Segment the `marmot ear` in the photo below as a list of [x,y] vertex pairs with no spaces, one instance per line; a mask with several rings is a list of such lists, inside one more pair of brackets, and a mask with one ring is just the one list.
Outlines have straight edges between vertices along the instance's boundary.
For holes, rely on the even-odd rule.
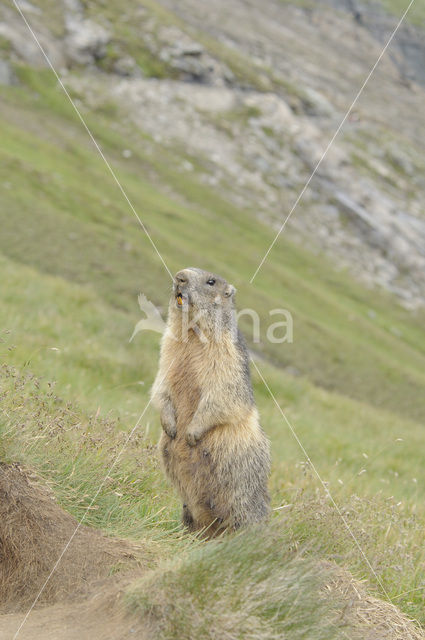
[[224,296],[226,297],[230,297],[234,295],[236,292],[236,290],[234,286],[230,284],[227,284],[224,291]]

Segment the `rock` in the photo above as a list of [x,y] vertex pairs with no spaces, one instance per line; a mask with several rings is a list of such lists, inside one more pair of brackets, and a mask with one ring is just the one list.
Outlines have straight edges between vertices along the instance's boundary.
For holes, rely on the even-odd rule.
[[297,368],[291,365],[287,365],[289,366],[285,367],[285,372],[289,375],[293,377],[298,377],[302,375],[300,370]]
[[354,223],[357,226],[366,233],[369,233],[376,226],[373,219],[366,210],[365,208],[358,204],[349,196],[345,193],[336,190],[334,197],[343,212],[347,214]]
[[204,52],[204,48],[199,43],[195,42],[189,42],[178,42],[174,44],[174,50],[176,56],[187,56],[200,57]]
[[270,172],[271,168],[271,165],[267,158],[263,156],[258,154],[258,155],[253,156],[252,161],[256,169],[262,173],[266,174]]
[[15,77],[11,67],[9,63],[4,60],[0,60],[0,85],[12,85],[15,81]]
[[80,1],[81,0],[62,0],[63,3],[65,8],[68,12],[73,14],[82,16],[83,11],[83,7]]
[[276,134],[286,133],[291,135],[297,133],[300,129],[300,124],[298,119],[294,114],[286,102],[280,97],[272,93],[256,93],[250,93],[244,98],[243,103],[245,107],[257,109],[259,111],[258,122],[261,126],[268,127],[273,130]]
[[19,2],[19,6],[21,10],[25,13],[30,13],[40,15],[42,12],[40,8],[35,6],[26,0],[20,0]]
[[[223,85],[231,83],[235,77],[227,66],[217,60],[204,50],[203,46],[192,39],[175,26],[163,26],[158,31],[158,39],[160,43],[160,50],[152,52],[158,54],[160,59],[165,62],[171,67],[182,74],[183,79],[199,82],[206,84]],[[151,41],[151,48],[157,46]]]
[[139,75],[139,70],[136,61],[131,56],[127,55],[120,58],[116,60],[113,64],[113,71],[119,75],[124,77],[131,76]]
[[394,146],[391,146],[387,152],[388,159],[394,167],[403,173],[408,176],[413,176],[415,172],[415,168],[412,162],[407,155],[404,154],[401,150]]
[[306,113],[311,116],[331,117],[334,113],[334,109],[327,99],[320,93],[310,87],[304,87],[302,93],[302,100]]
[[110,35],[108,31],[91,20],[87,19],[82,19],[76,16],[67,16],[66,25],[67,34],[64,40],[64,49],[68,60],[72,63],[80,64],[84,65],[91,64],[105,56],[106,52],[106,46],[110,39]]
[[[44,67],[48,66],[47,62],[38,45],[29,32],[25,24],[19,15],[6,15],[6,22],[0,22],[0,35],[10,43],[13,52],[18,59],[37,67]],[[37,37],[47,56],[55,68],[62,68],[64,61],[60,42],[53,38],[50,33],[41,28],[37,30]]]

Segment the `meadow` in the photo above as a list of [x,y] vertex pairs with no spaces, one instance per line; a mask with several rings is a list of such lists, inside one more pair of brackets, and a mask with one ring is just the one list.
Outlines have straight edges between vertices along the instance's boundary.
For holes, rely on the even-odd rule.
[[[288,420],[282,416],[255,367],[252,376],[263,427],[271,439],[273,459],[271,489],[274,512],[271,523],[257,532],[245,532],[208,545],[181,532],[179,500],[163,479],[154,448],[160,431],[158,416],[148,404],[150,387],[156,373],[160,335],[142,331],[129,343],[135,325],[142,316],[136,297],[142,291],[165,315],[171,286],[168,274],[51,73],[17,65],[19,85],[1,88],[0,181],[3,187],[0,244],[1,294],[0,460],[19,461],[36,470],[66,510],[110,535],[148,541],[153,560],[144,578],[128,590],[127,606],[139,615],[151,617],[165,638],[241,637],[275,638],[291,630],[291,638],[342,638],[337,621],[345,602],[335,586],[329,599],[315,597],[337,581],[338,566],[360,580],[371,595],[390,601],[425,626],[425,600],[423,420],[425,413],[425,318],[423,312],[408,313],[391,296],[360,286],[344,271],[336,270],[325,256],[308,252],[283,235],[252,285],[248,282],[274,234],[252,211],[238,209],[201,181],[197,169],[189,175],[181,170],[182,151],[158,144],[121,117],[116,104],[92,112],[80,104],[83,115],[171,272],[192,264],[221,273],[238,288],[237,305],[258,312],[263,330],[260,344],[249,344],[256,364]],[[294,343],[271,345],[264,336],[271,308],[286,307],[294,318]],[[99,493],[98,486],[118,453],[119,459]],[[250,341],[249,319],[244,317],[240,326]],[[352,621],[347,623],[347,637],[357,637]],[[229,616],[219,617],[225,605]],[[126,437],[137,423],[132,439]],[[198,168],[197,158],[187,158]]]

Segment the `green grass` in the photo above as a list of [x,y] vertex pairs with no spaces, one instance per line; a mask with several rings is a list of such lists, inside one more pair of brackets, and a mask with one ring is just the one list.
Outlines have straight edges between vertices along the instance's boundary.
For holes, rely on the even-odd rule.
[[[425,27],[425,8],[422,2],[414,2],[407,16],[407,21],[408,21],[420,27]],[[380,0],[381,5],[389,12],[393,14],[396,18],[400,19],[408,7],[409,3],[404,0]]]
[[115,2],[103,2],[98,0],[87,5],[87,15],[91,17],[97,22],[102,23],[112,34],[111,39],[107,47],[105,56],[99,60],[98,64],[100,68],[107,72],[112,70],[114,62],[126,55],[132,57],[145,77],[170,78],[176,77],[176,72],[171,66],[154,55],[144,41],[143,34],[146,29],[145,24],[147,17],[143,10],[143,3],[135,2],[127,6],[124,12],[121,3]]
[[[158,467],[157,457],[152,453],[152,445],[146,437],[146,422],[128,439],[128,424],[98,413],[88,414],[73,404],[61,398],[54,381],[37,379],[27,371],[22,373],[12,367],[3,365],[0,377],[0,393],[2,401],[2,410],[0,418],[0,460],[7,462],[18,460],[36,469],[55,492],[61,505],[79,519],[85,516],[85,524],[100,528],[110,534],[138,539],[148,538],[152,542],[166,540],[168,545],[178,527],[178,514],[176,502],[170,495]],[[104,476],[110,470],[107,481]],[[180,536],[174,536],[175,544]]]
[[[380,4],[385,10],[394,15],[395,18],[400,19],[409,5],[409,0],[366,0],[370,3],[375,5]],[[425,26],[425,9],[423,3],[415,2],[407,15],[407,20],[421,27]],[[295,5],[304,8],[314,9],[316,6],[312,0],[281,0],[284,4],[291,5]]]
[[[133,423],[97,413],[88,414],[77,405],[61,398],[59,388],[53,382],[36,378],[28,371],[21,372],[4,364],[0,372],[0,461],[18,461],[34,469],[54,491],[60,504],[77,518],[85,517],[85,524],[101,528],[111,535],[128,537],[143,543],[150,559],[150,572],[129,590],[128,605],[159,626],[163,637],[207,638],[214,620],[223,634],[232,626],[250,629],[254,636],[263,624],[265,638],[279,637],[284,630],[293,629],[296,637],[331,638],[340,627],[339,621],[346,606],[335,591],[328,600],[320,595],[325,585],[334,581],[337,564],[350,570],[356,578],[366,582],[372,592],[382,595],[381,584],[390,598],[408,614],[424,622],[424,555],[422,541],[425,516],[422,504],[405,506],[383,494],[362,498],[345,487],[332,487],[332,492],[351,530],[360,544],[372,568],[365,562],[335,509],[323,493],[308,468],[287,461],[285,473],[275,464],[272,479],[274,515],[270,524],[211,544],[181,533],[178,499],[168,489],[158,465],[157,455],[146,434],[148,420],[145,416],[129,441],[128,436]],[[280,436],[274,433],[273,450]],[[366,493],[364,487],[357,487],[361,495]]]
[[[311,255],[285,238],[275,247],[252,287],[248,281],[273,236],[250,212],[239,210],[201,183],[197,171],[190,175],[179,170],[178,152],[155,145],[124,122],[122,126],[104,114],[84,114],[128,194],[173,272],[185,264],[198,264],[225,274],[238,288],[238,305],[258,310],[263,331],[258,349],[279,365],[294,366],[316,384],[419,421],[425,414],[425,397],[421,392],[425,379],[425,345],[422,315],[410,316],[389,297],[363,289],[342,272],[335,272],[325,258]],[[4,193],[0,250],[12,260],[94,290],[108,305],[137,314],[136,297],[140,290],[164,309],[168,300],[169,278],[135,218],[56,85],[47,74],[22,70],[20,74],[30,89],[5,89],[1,112],[8,121],[1,153],[1,178],[8,186]],[[269,311],[284,306],[293,314],[295,330],[294,344],[270,345],[264,336],[270,321]],[[134,152],[130,160],[122,157],[124,147]],[[235,252],[234,237],[245,251]],[[241,324],[250,334],[246,317]],[[171,195],[164,192],[164,184],[171,188]]]
[[[85,118],[172,271],[191,264],[220,272],[238,287],[238,306],[254,308],[261,315],[261,344],[253,344],[259,367],[312,460],[344,514],[390,598],[406,612],[424,622],[424,513],[423,419],[425,415],[425,327],[423,313],[409,314],[389,296],[362,288],[346,272],[336,271],[324,256],[311,254],[283,237],[274,248],[252,286],[248,282],[274,234],[256,218],[256,211],[242,211],[227,201],[223,194],[204,185],[199,177],[206,169],[201,158],[190,158],[179,149],[162,146],[136,130],[113,104],[93,112],[81,106]],[[62,506],[82,518],[106,473],[146,405],[158,362],[159,334],[145,332],[128,341],[140,316],[136,294],[143,292],[165,312],[170,288],[170,278],[50,73],[17,66],[20,85],[1,88],[0,184],[4,187],[0,209],[0,269],[1,275],[0,350],[4,364],[0,378],[0,459],[19,460],[35,468],[53,488]],[[117,535],[151,541],[154,572],[129,592],[129,605],[160,627],[163,637],[206,637],[217,624],[217,637],[223,637],[232,623],[254,636],[259,626],[267,630],[267,638],[279,637],[290,628],[293,638],[333,638],[336,614],[341,611],[337,596],[331,603],[317,596],[333,572],[317,569],[322,561],[339,563],[381,596],[380,586],[325,494],[295,439],[256,373],[253,380],[262,422],[271,439],[273,455],[272,493],[277,515],[269,529],[261,530],[261,546],[251,532],[209,546],[180,533],[178,500],[164,482],[153,447],[159,432],[157,415],[150,407],[87,515],[87,523]],[[294,344],[270,345],[265,336],[271,308],[287,307],[294,317]],[[190,175],[180,169],[184,158],[195,166]],[[240,322],[249,340],[249,320]],[[299,371],[299,377],[284,371],[289,366]],[[130,158],[122,157],[124,148],[133,151]],[[299,603],[308,599],[312,604],[307,610]],[[219,615],[226,603],[228,618]]]
[[[296,379],[273,368],[266,369],[275,393],[311,450],[317,449],[319,459],[336,461],[346,451],[344,482],[353,481],[396,492],[413,498],[423,475],[418,455],[421,432],[419,425],[425,414],[424,382],[425,344],[422,316],[410,316],[389,297],[362,289],[344,273],[334,271],[324,258],[309,254],[285,239],[273,250],[253,286],[247,282],[273,235],[248,212],[241,212],[199,181],[196,168],[194,177],[180,172],[178,152],[158,147],[124,123],[121,127],[103,114],[84,113],[172,271],[188,264],[198,264],[225,274],[238,288],[238,306],[254,308],[260,314],[263,332],[254,349],[277,367],[296,366],[302,376]],[[128,340],[140,315],[136,295],[141,291],[166,310],[170,283],[165,270],[65,100],[47,74],[20,70],[23,86],[4,90],[0,113],[5,121],[1,159],[1,180],[7,184],[1,212],[1,268],[8,286],[3,290],[0,325],[12,331],[8,338],[10,363],[56,380],[63,391],[87,408],[136,419],[144,404],[156,370],[159,334],[138,334],[130,345]],[[298,454],[290,436],[282,445],[278,436],[284,428],[260,380],[255,383],[265,428],[276,435],[276,459],[285,464]],[[294,316],[294,344],[272,345],[265,339],[265,329],[270,322],[269,309],[287,307]],[[374,472],[361,474],[364,454],[375,457],[382,448],[389,452],[374,459]],[[249,319],[243,318],[242,327],[250,339]],[[123,148],[133,149],[131,159],[122,158]],[[235,253],[234,238],[247,250]],[[164,192],[164,184],[172,188],[171,195]],[[332,473],[336,481],[341,466]],[[152,412],[149,422],[157,424]]]
[[199,548],[186,557],[172,561],[151,573],[131,588],[127,596],[129,606],[157,628],[159,636],[165,640],[200,638],[243,638],[247,640],[289,637],[294,640],[307,638],[329,640],[337,637],[342,624],[337,622],[337,609],[343,610],[336,598],[331,603],[324,598],[322,593],[332,572],[319,568],[317,562],[301,553],[294,553],[288,534],[276,522],[273,528],[259,529],[229,540]]

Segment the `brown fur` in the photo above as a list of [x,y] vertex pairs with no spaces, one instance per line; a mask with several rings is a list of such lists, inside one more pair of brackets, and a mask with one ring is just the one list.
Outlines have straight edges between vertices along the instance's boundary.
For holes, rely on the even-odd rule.
[[[162,343],[159,371],[152,392],[153,401],[161,413],[162,432],[159,447],[165,472],[179,492],[183,501],[183,522],[192,531],[204,529],[210,537],[225,529],[233,529],[265,518],[268,513],[267,479],[270,465],[269,443],[259,424],[258,414],[253,398],[246,347],[236,325],[233,300],[234,288],[218,276],[193,268],[177,273],[169,309],[168,325]],[[184,298],[181,307],[175,303],[179,292]],[[216,282],[211,286],[206,283],[212,279]]]

